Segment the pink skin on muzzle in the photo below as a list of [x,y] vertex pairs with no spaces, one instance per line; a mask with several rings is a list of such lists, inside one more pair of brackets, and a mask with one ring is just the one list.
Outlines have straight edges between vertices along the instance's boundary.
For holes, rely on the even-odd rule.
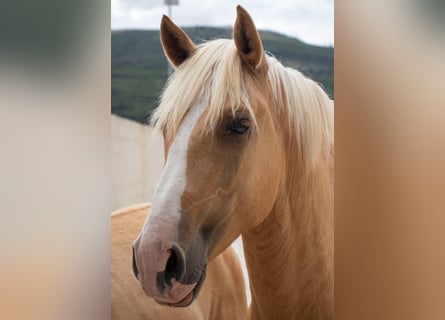
[[194,289],[197,283],[191,284],[181,284],[178,279],[174,278],[170,279],[171,285],[165,285],[166,282],[160,281],[165,284],[160,287],[159,282],[159,277],[166,272],[167,263],[172,253],[172,248],[174,245],[174,230],[176,226],[176,217],[169,215],[157,215],[155,218],[150,216],[141,233],[133,244],[135,261],[138,273],[137,277],[145,293],[160,303],[167,304],[189,304],[193,298],[192,290]]

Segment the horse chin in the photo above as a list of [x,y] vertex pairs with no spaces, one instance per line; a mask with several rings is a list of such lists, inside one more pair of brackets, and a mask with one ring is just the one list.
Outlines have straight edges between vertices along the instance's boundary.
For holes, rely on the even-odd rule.
[[205,279],[206,275],[207,267],[206,265],[198,281],[191,291],[186,294],[182,299],[176,302],[170,302],[158,300],[154,300],[159,304],[164,306],[175,307],[188,307],[198,296]]
[[159,304],[164,306],[175,307],[186,307],[190,305],[193,302],[194,298],[194,289],[188,293],[183,299],[179,301],[174,303],[161,301],[155,299],[155,301]]

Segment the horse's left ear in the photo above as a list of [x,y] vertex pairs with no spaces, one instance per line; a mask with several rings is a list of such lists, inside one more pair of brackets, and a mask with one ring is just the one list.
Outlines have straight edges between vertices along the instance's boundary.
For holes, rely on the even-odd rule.
[[237,8],[237,16],[234,28],[234,41],[242,61],[254,69],[260,69],[265,59],[263,47],[259,34],[251,17],[247,11],[242,6],[238,5]]
[[165,53],[167,57],[174,67],[177,68],[188,58],[196,51],[197,47],[193,42],[182,29],[173,23],[168,17],[164,15],[161,22],[160,31],[160,36],[162,45]]

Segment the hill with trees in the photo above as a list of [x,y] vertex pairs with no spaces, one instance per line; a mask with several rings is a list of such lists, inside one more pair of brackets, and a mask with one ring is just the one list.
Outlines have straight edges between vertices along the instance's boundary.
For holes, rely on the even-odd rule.
[[[111,32],[111,59],[112,63],[111,96],[112,105],[111,110],[114,114],[140,122],[145,123],[152,110],[158,105],[158,98],[167,79],[167,62],[160,43],[158,30],[125,30]],[[295,68],[321,84],[327,93],[333,98],[334,88],[334,47],[324,47],[305,44],[300,40],[269,31],[260,31],[264,49],[272,54],[286,66]],[[183,28],[193,41],[198,44],[206,40],[222,38],[232,38],[232,30],[228,28],[194,27],[192,28]]]

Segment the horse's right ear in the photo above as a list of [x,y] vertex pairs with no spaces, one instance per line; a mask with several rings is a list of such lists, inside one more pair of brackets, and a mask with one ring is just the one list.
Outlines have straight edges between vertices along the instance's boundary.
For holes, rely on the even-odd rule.
[[175,68],[179,67],[182,63],[194,53],[197,48],[193,42],[181,28],[176,25],[165,15],[164,15],[161,22],[160,31],[160,35],[161,41],[165,54],[171,63]]

